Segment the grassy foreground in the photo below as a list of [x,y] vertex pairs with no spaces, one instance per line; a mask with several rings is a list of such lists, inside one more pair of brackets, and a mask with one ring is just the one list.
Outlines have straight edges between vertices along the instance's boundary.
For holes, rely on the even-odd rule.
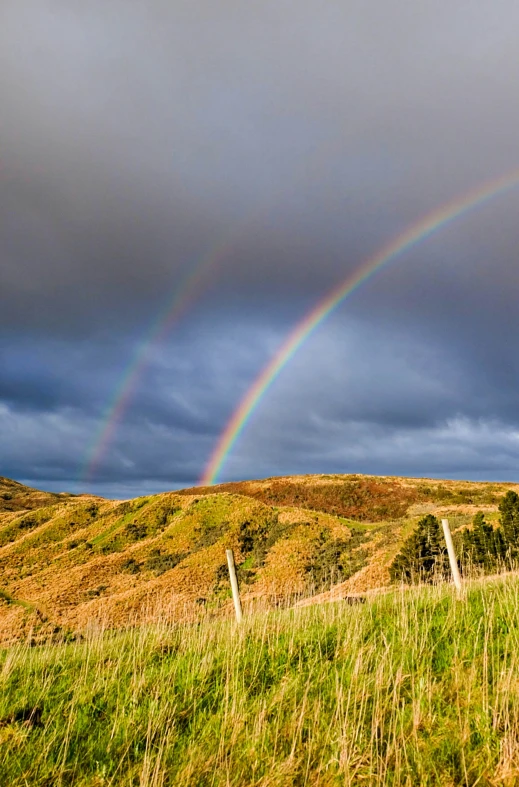
[[91,630],[82,641],[33,647],[21,644],[0,652],[0,779],[2,785],[140,785],[262,785],[514,785],[519,783],[519,581],[510,578],[472,585],[464,600],[457,600],[450,586],[396,592],[362,605],[331,604],[256,614],[240,628],[230,621],[138,627],[121,632]]

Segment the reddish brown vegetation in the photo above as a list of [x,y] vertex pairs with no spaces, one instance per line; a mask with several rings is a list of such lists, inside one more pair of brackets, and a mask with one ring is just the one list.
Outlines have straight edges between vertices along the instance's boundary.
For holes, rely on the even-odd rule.
[[201,495],[227,492],[252,497],[270,506],[292,506],[324,512],[356,520],[369,522],[394,520],[404,516],[409,506],[424,499],[419,489],[414,486],[408,486],[397,480],[365,477],[338,478],[330,481],[326,480],[308,478],[303,481],[287,479],[271,479],[262,483],[254,482],[238,482],[186,490],[185,493]]

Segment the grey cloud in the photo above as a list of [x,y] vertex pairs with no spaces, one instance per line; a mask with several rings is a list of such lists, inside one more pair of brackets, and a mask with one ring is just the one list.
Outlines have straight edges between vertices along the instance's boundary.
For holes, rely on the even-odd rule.
[[[73,3],[5,0],[0,11],[0,236],[3,242],[0,275],[0,443],[3,473],[48,484],[78,485],[77,470],[135,356],[197,266],[210,259],[184,317],[157,343],[92,484],[110,494],[195,482],[227,418],[293,323],[395,234],[447,200],[517,166],[518,7],[509,0],[468,5],[364,1],[324,6],[313,0],[245,4],[234,2]],[[504,474],[517,463],[513,434],[519,419],[516,393],[519,370],[514,354],[519,267],[516,262],[519,189],[481,206],[406,253],[355,292],[295,357],[259,408],[224,471],[230,476],[347,468],[368,471]]]
[[220,479],[268,477],[274,475],[307,473],[311,471],[318,473],[362,473],[378,475],[399,475],[413,477],[445,478],[516,482],[517,474],[515,470],[519,457],[518,433],[511,434],[508,425],[497,422],[485,422],[465,420],[451,420],[441,427],[419,430],[394,429],[378,430],[373,428],[373,424],[349,424],[336,431],[336,438],[341,438],[342,448],[319,445],[304,441],[290,446],[287,452],[279,451],[260,454],[254,458],[236,455],[231,458]]
[[[236,223],[251,221],[250,245],[238,244],[224,275],[234,280],[236,272],[244,294],[266,273],[290,297],[289,277],[307,267],[300,278],[311,291],[336,279],[344,265],[354,267],[368,240],[412,219],[418,212],[514,164],[517,109],[514,95],[518,67],[513,32],[518,11],[513,4],[502,2],[466,13],[449,5],[421,4],[418,11],[403,3],[356,3],[325,9],[315,4],[268,3],[245,8],[231,1],[214,10],[206,3],[178,3],[169,8],[158,2],[142,7],[118,3],[63,6],[57,3],[4,4],[2,32],[2,94],[6,213],[3,228],[9,243],[2,278],[16,299],[6,310],[10,320],[15,319],[15,307],[36,310],[38,322],[53,322],[51,311],[73,318],[93,314],[105,320],[159,298],[164,286],[173,289],[177,278]],[[263,256],[255,253],[259,235],[269,236]],[[319,259],[319,274],[309,261]]]
[[[104,346],[86,344],[81,353],[81,345],[52,342],[32,348],[22,341],[4,353],[0,386],[0,474],[22,478],[45,488],[93,489],[105,494],[120,495],[125,490],[159,490],[195,484],[235,395],[242,395],[258,367],[265,363],[272,346],[272,331],[250,320],[241,326],[240,336],[245,345],[236,340],[232,326],[200,322],[152,349],[144,363],[133,344]],[[131,362],[124,367],[119,360],[122,352]]]
[[[260,403],[224,467],[222,478],[267,475],[291,472],[370,472],[451,475],[472,475],[504,478],[512,473],[517,453],[514,435],[519,432],[519,411],[502,407],[507,398],[512,403],[511,389],[482,385],[482,374],[475,372],[453,345],[448,352],[441,342],[427,345],[396,327],[389,336],[382,336],[379,326],[337,315],[297,354]],[[92,412],[87,388],[82,406],[20,411],[4,404],[0,424],[3,445],[2,472],[49,488],[90,489],[115,496],[192,485],[197,481],[222,427],[283,334],[283,326],[265,331],[260,323],[243,320],[239,326],[218,325],[213,337],[186,335],[183,344],[172,340],[157,350],[114,434],[97,460],[87,485],[82,473],[97,439],[104,410],[99,404]]]
[[519,415],[514,388],[506,387],[501,379],[485,379],[486,369],[476,368],[454,344],[449,347],[440,342],[427,345],[392,325],[391,335],[383,337],[374,325],[336,319],[335,324],[308,343],[261,402],[223,469],[223,477],[257,474],[268,475],[301,472],[310,467],[316,472],[365,472],[420,475],[433,473],[454,476],[477,473],[478,477],[500,478],[514,476],[518,447]]

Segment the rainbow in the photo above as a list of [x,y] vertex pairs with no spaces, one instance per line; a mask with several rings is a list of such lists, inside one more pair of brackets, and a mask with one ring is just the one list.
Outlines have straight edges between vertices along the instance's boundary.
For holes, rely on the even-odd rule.
[[256,213],[240,223],[230,238],[228,233],[216,244],[211,247],[198,261],[191,272],[184,279],[176,289],[173,296],[152,322],[133,357],[127,366],[115,391],[111,397],[79,473],[79,481],[86,484],[90,481],[115,434],[117,428],[126,411],[147,364],[152,347],[164,339],[173,325],[183,317],[200,292],[207,274],[219,263],[229,255],[238,241],[250,229],[251,223],[258,217]]
[[326,296],[297,324],[269,362],[255,379],[229,420],[221,434],[200,480],[199,485],[211,485],[215,483],[227,458],[261,400],[284,368],[313,331],[353,292],[382,268],[400,255],[469,211],[519,185],[519,169],[511,173],[490,181],[462,196],[452,200],[426,215],[398,235],[362,264],[359,269],[336,287]]
[[[194,269],[175,290],[167,305],[152,322],[145,336],[140,342],[139,347],[127,366],[108,404],[79,472],[79,483],[88,483],[93,476],[115,433],[133,396],[139,380],[145,370],[152,347],[163,340],[173,325],[182,318],[201,290],[206,276],[216,265],[226,258],[261,218],[272,210],[272,203],[266,205],[260,204],[240,221],[230,234],[226,231],[217,243],[210,248],[195,265]],[[324,159],[330,158],[336,145],[344,141],[341,133],[324,148],[319,148],[306,164],[305,172],[317,169]],[[277,201],[281,202],[286,191],[284,188]]]

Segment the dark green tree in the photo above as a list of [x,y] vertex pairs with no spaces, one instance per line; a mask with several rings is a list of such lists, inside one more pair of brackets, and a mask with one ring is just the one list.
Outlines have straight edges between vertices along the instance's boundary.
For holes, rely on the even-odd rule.
[[501,516],[500,520],[502,531],[506,545],[508,556],[515,559],[519,553],[519,495],[513,491],[508,491],[500,503],[499,508]]
[[404,543],[401,550],[390,567],[390,574],[392,581],[409,583],[424,582],[430,583],[437,579],[445,578],[449,571],[448,557],[443,535],[437,518],[430,514],[420,520],[416,530]]
[[486,522],[484,513],[478,512],[474,517],[472,530],[464,530],[462,540],[464,564],[482,568],[486,572],[495,571],[501,566],[506,556],[507,548],[503,532],[500,528],[496,529]]

